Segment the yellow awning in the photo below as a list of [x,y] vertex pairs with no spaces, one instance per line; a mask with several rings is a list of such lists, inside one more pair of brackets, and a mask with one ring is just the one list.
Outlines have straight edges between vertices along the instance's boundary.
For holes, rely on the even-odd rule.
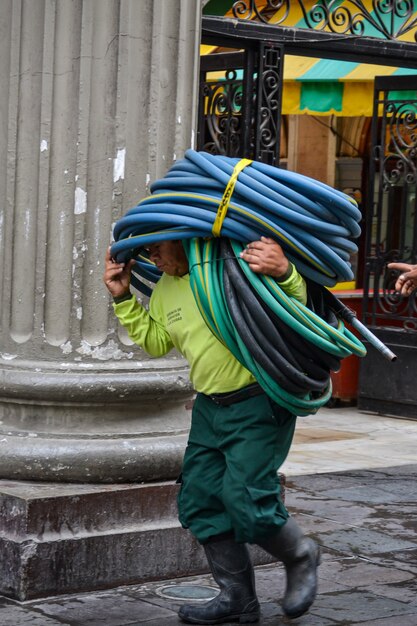
[[[373,107],[374,82],[375,76],[390,76],[417,75],[417,70],[371,64],[362,64],[350,62],[285,55],[284,60],[284,77],[282,101],[282,114],[287,115],[295,114],[332,115],[349,117],[356,116],[371,116]],[[217,71],[208,73],[207,80],[220,81],[224,78],[224,72]],[[411,90],[409,94],[402,93],[401,97],[417,98],[416,92]],[[237,70],[237,79],[242,78],[243,74],[242,70]]]
[[[283,114],[292,114],[309,113],[317,115],[358,116],[371,116],[373,107],[374,80],[376,76],[386,76],[417,75],[417,70],[371,64],[363,64],[341,61],[293,56],[286,55],[284,61]],[[416,92],[410,92],[410,97],[416,97]]]

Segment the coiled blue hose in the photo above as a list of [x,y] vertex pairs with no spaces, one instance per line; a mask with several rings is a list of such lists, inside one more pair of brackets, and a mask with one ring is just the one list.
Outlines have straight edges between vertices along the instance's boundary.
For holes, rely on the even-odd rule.
[[[360,235],[359,219],[361,215],[355,201],[346,195],[310,178],[254,161],[239,176],[221,234],[226,237],[247,243],[263,236],[272,237],[280,243],[288,257],[306,277],[326,286],[333,286],[336,282],[353,279],[353,275],[349,261],[350,255],[358,249],[351,239]],[[118,258],[130,257],[130,250],[148,245],[153,241],[175,237],[185,239],[210,235],[220,200],[238,159],[187,150],[184,159],[173,165],[165,177],[151,184],[152,195],[142,201],[117,222],[114,231],[115,242],[112,252]]]
[[[297,414],[307,414],[315,411],[328,400],[331,394],[330,376],[313,382],[311,376],[305,376],[312,386],[292,394],[294,383],[288,383],[289,391],[282,388],[282,377],[277,370],[288,367],[282,361],[272,364],[269,357],[262,358],[257,343],[259,336],[245,343],[245,337],[233,331],[233,320],[243,320],[248,314],[246,305],[233,304],[238,290],[242,295],[241,277],[238,270],[231,272],[240,287],[233,286],[225,274],[228,287],[225,291],[218,274],[196,271],[199,264],[224,265],[224,259],[205,241],[212,236],[212,229],[224,191],[239,159],[188,150],[184,158],[173,165],[164,178],[152,184],[151,195],[143,200],[116,223],[111,255],[121,263],[136,257],[132,285],[148,295],[152,292],[151,283],[158,280],[159,272],[146,256],[145,247],[161,240],[182,239],[190,262],[191,285],[202,314],[212,331],[257,378],[274,400]],[[234,249],[264,236],[273,238],[281,245],[286,255],[309,282],[322,286],[332,286],[337,282],[354,278],[348,258],[358,249],[353,240],[360,234],[359,222],[361,215],[354,200],[345,194],[310,178],[261,163],[253,162],[239,174],[230,204],[220,232],[221,237],[231,241]],[[283,314],[283,333],[291,332],[300,333],[299,325],[304,324],[307,330],[302,332],[302,342],[309,344],[313,354],[301,358],[313,361],[318,350],[308,333],[313,332],[327,348],[334,358],[340,359],[353,353],[363,357],[366,349],[340,322],[328,323],[316,316],[313,321],[310,310],[282,295],[280,288],[269,287],[280,306],[272,305],[274,322]],[[253,281],[247,265],[239,258],[248,287],[260,301],[267,296]],[[276,371],[280,382],[271,378],[271,371]],[[295,314],[295,319],[288,319],[287,308]],[[259,360],[266,363],[267,371],[259,364]],[[325,367],[336,369],[333,361]],[[266,350],[267,336],[261,348]]]

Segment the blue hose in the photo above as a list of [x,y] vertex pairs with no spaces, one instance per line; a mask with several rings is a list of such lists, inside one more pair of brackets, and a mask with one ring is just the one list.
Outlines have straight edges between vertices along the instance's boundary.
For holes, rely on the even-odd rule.
[[[300,393],[289,393],[300,386],[288,381],[288,389],[270,376],[274,371],[282,383],[281,367],[293,372],[281,357],[275,365],[270,361],[271,347],[263,343],[269,356],[264,358],[257,343],[260,333],[251,336],[250,346],[243,335],[235,332],[233,320],[247,319],[248,309],[244,303],[241,308],[233,280],[238,280],[240,293],[245,295],[244,289],[251,289],[261,303],[265,296],[269,302],[273,295],[266,296],[257,282],[253,283],[248,266],[241,277],[238,270],[225,279],[229,285],[225,292],[222,282],[223,260],[212,251],[219,248],[204,244],[211,236],[219,205],[238,159],[188,150],[182,160],[174,164],[164,178],[151,184],[151,195],[143,200],[116,223],[111,254],[119,263],[136,258],[132,276],[132,286],[149,295],[160,274],[147,257],[146,247],[158,241],[182,239],[190,261],[191,285],[203,316],[212,331],[255,376],[273,399],[293,412],[304,414],[314,412],[330,398],[331,381],[316,383],[311,376],[305,378],[313,385]],[[231,241],[234,249],[264,236],[272,238],[281,245],[286,255],[308,282],[316,284],[322,289],[353,278],[349,257],[358,249],[353,241],[360,233],[359,222],[361,215],[355,201],[345,194],[308,177],[257,162],[253,162],[239,174],[219,237]],[[298,303],[294,304],[271,287],[281,304],[273,305],[271,314],[284,336],[289,332],[298,334],[300,325],[307,328],[301,332],[300,360],[314,361],[314,350],[319,353],[324,368],[335,368],[334,361],[354,353],[364,357],[365,349],[340,322],[327,324]],[[216,272],[193,273],[192,268],[205,262],[217,267]],[[317,340],[330,351],[326,366],[326,348],[317,348],[313,333],[318,333]],[[303,345],[307,342],[313,351],[311,357],[305,357]],[[285,309],[295,312],[294,320]],[[271,307],[271,303],[261,305],[261,309]],[[233,298],[233,316],[228,309],[232,304]],[[266,370],[259,364],[265,360]],[[298,345],[298,340],[293,339],[293,346]]]

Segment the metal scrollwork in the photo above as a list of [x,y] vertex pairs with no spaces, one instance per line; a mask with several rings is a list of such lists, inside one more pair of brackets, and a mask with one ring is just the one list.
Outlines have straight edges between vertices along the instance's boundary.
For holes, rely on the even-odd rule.
[[413,102],[403,102],[397,106],[392,101],[386,107],[389,137],[386,154],[383,160],[382,170],[383,176],[383,186],[386,191],[393,185],[410,184],[416,184],[417,180],[417,101]]
[[274,23],[281,24],[287,20],[291,4],[291,0],[268,0],[265,7],[260,10],[256,0],[238,0],[233,3],[232,10],[233,16],[236,18],[250,21],[251,20],[261,21],[267,23],[268,21],[266,14],[264,13],[265,9],[274,11]]
[[341,5],[333,0],[329,2],[318,3],[312,7],[310,11],[306,10],[303,3],[301,3],[303,13],[306,24],[308,28],[322,31],[327,30],[334,33],[343,34],[347,33],[358,36],[363,35],[364,31],[364,15],[360,12],[353,13],[348,6]]
[[269,69],[264,73],[263,82],[262,97],[263,101],[261,109],[260,138],[260,146],[261,150],[273,150],[277,140],[277,123],[278,115],[277,115],[279,103],[278,97],[279,89],[279,78],[276,71]]
[[217,154],[236,156],[240,155],[241,135],[242,82],[238,78],[235,70],[225,72],[225,79],[217,82],[208,81],[201,84],[201,91],[204,104],[205,134],[203,142],[200,149]]
[[265,47],[262,56],[260,71],[260,88],[257,93],[258,100],[257,104],[258,114],[258,126],[256,134],[256,144],[254,152],[257,159],[272,164],[278,164],[279,160],[280,126],[280,78],[281,56],[279,48],[271,47]]
[[260,21],[268,24],[273,13],[273,23],[282,26],[294,26],[290,22],[291,7],[296,5],[300,8],[303,15],[305,24],[304,28],[322,31],[359,36],[365,35],[367,26],[369,31],[369,36],[376,36],[388,39],[398,39],[410,31],[414,31],[414,38],[417,42],[417,21],[413,0],[373,0],[372,4],[361,0],[347,0],[342,4],[337,0],[320,0],[313,5],[305,0],[268,0],[261,5],[257,0],[236,0],[232,7],[233,16],[238,19]]

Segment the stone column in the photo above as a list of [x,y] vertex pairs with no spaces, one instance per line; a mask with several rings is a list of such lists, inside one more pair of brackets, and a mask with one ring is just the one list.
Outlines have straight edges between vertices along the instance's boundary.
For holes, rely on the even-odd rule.
[[143,481],[170,479],[178,474],[189,421],[191,391],[186,363],[177,354],[154,360],[128,341],[115,320],[102,280],[104,252],[109,244],[114,222],[148,193],[150,182],[162,176],[193,142],[198,72],[198,52],[201,2],[193,0],[2,0],[0,15],[0,162],[1,327],[0,332],[0,478],[25,480],[97,482]]

